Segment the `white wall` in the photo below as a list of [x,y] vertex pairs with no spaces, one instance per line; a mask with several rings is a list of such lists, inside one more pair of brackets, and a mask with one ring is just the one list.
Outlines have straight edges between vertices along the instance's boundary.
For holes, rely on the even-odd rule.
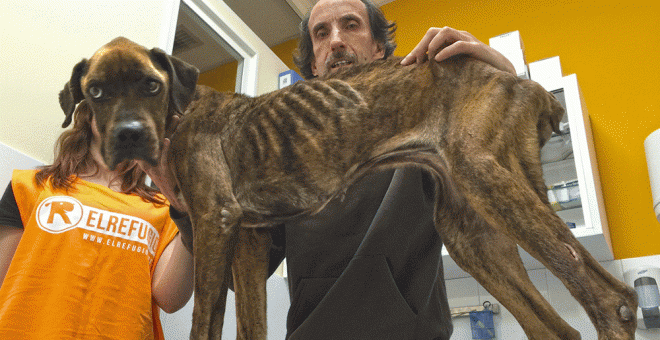
[[[61,1],[26,0],[3,0],[0,4],[0,142],[44,163],[51,163],[53,156],[53,145],[60,133],[64,115],[59,106],[58,94],[70,77],[73,66],[83,58],[88,58],[101,46],[117,36],[124,36],[147,47],[161,47],[171,17],[176,15],[171,9],[173,0],[97,0]],[[227,22],[246,38],[257,54],[259,71],[255,93],[259,94],[277,89],[277,75],[288,68],[235,15]],[[232,11],[220,0],[207,0],[210,6],[225,14]]]
[[73,66],[84,57],[89,57],[101,46],[120,34],[147,46],[154,46],[158,43],[164,12],[162,1],[157,0],[135,1],[110,0],[104,1],[66,1],[10,0],[1,2],[0,11],[3,16],[0,22],[0,75],[0,141],[46,164],[52,161],[54,142],[62,131],[61,125],[65,117],[59,106],[58,94],[70,77]]
[[11,179],[11,176],[14,169],[31,169],[44,164],[0,142],[0,195],[3,193]]
[[[3,191],[13,168],[30,168],[37,164],[52,162],[54,143],[63,130],[61,125],[65,117],[59,106],[58,94],[70,77],[73,66],[83,58],[89,58],[97,49],[117,36],[124,36],[147,47],[159,47],[167,50],[166,42],[173,26],[171,22],[176,19],[175,0],[79,0],[75,1],[3,0],[0,4],[0,147],[0,184]],[[258,95],[277,89],[279,73],[289,68],[220,0],[195,0],[212,8],[230,29],[243,39],[255,57],[258,71],[252,93]],[[270,312],[274,338],[283,338],[288,298],[286,286],[281,277],[274,277],[268,282],[275,295]],[[189,308],[165,317],[166,331],[175,332],[167,335],[169,339],[187,338],[178,336],[176,331],[180,329],[190,329],[191,303]],[[236,328],[229,319],[226,325],[228,329]],[[226,313],[233,316],[233,311]]]

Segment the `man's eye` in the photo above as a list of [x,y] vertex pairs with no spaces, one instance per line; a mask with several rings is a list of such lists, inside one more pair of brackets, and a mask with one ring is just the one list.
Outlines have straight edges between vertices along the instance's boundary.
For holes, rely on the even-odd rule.
[[92,98],[97,99],[101,98],[103,96],[103,92],[101,88],[95,86],[91,86],[93,87],[90,87],[88,92]]

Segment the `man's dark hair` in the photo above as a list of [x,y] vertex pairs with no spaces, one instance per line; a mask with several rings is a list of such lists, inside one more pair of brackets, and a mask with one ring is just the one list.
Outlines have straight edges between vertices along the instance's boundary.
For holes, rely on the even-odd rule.
[[[385,51],[383,59],[388,58],[393,52],[396,47],[396,43],[394,40],[394,33],[396,29],[396,23],[388,21],[380,9],[369,0],[360,0],[365,4],[371,29],[372,36],[375,42],[381,45]],[[308,26],[311,11],[306,14],[300,25],[300,38],[297,49],[294,53],[293,60],[305,79],[309,79],[314,77],[311,66],[314,59],[313,46]]]

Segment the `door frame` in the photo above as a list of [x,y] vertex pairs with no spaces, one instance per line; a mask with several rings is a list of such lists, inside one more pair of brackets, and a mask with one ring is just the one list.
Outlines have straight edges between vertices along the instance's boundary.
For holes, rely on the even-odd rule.
[[171,55],[173,48],[178,15],[181,3],[189,7],[199,18],[203,22],[217,34],[218,44],[230,47],[226,50],[238,61],[235,92],[250,96],[256,96],[258,67],[258,54],[248,41],[243,35],[242,30],[237,27],[233,27],[231,23],[242,20],[221,0],[214,5],[222,9],[219,11],[209,4],[207,0],[169,0],[166,5],[159,43],[159,47]]

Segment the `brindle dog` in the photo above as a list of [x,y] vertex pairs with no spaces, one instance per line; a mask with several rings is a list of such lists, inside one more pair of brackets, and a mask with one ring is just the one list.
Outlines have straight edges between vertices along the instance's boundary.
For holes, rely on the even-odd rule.
[[270,236],[266,227],[297,216],[316,213],[365,173],[379,169],[404,166],[422,167],[437,179],[436,227],[453,259],[468,272],[515,316],[530,339],[580,339],[579,333],[562,320],[532,284],[518,255],[517,243],[557,276],[586,310],[602,339],[634,339],[637,303],[634,291],[609,274],[585,249],[549,205],[540,162],[540,148],[556,129],[564,111],[554,97],[533,81],[520,79],[466,56],[409,67],[400,66],[398,57],[344,70],[325,78],[307,81],[255,98],[218,92],[196,84],[197,69],[156,49],[149,50],[120,37],[102,48],[90,60],[79,63],[60,97],[68,122],[77,102],[92,107],[99,130],[104,134],[104,160],[112,167],[124,158],[140,158],[156,163],[165,129],[173,114],[187,111],[172,139],[169,160],[194,226],[195,301],[191,339],[221,339],[227,287],[232,276],[236,294],[239,338],[266,339],[266,279]]

